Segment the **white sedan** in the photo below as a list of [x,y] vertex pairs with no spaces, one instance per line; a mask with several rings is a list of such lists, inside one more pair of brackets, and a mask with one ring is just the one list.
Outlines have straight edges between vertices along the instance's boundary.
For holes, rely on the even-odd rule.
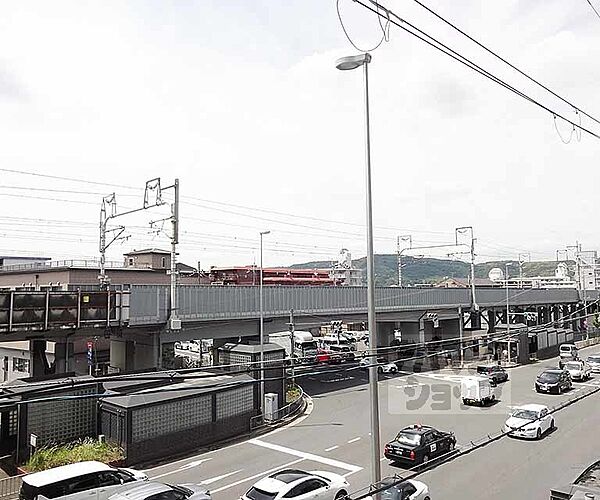
[[342,475],[324,471],[312,471],[308,472],[292,469],[285,469],[263,478],[256,483],[242,496],[240,500],[277,500],[281,499],[312,500],[340,500],[349,494],[349,484]]
[[[384,478],[380,484],[382,488],[386,488],[380,494],[380,500],[430,500],[428,486],[420,481],[412,480],[405,480],[390,478]],[[367,499],[372,500],[372,496]]]
[[511,436],[532,439],[539,439],[546,433],[554,429],[555,425],[554,418],[549,412],[548,407],[538,404],[528,404],[513,409],[504,426],[504,431]]
[[591,378],[591,368],[586,362],[577,360],[575,361],[569,361],[564,363],[563,368],[568,371],[571,376],[573,380],[585,381]]

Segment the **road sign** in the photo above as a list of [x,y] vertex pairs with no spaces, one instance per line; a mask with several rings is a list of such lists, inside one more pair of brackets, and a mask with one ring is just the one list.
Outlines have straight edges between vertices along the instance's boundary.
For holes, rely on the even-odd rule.
[[34,449],[37,445],[37,435],[32,433],[31,435],[30,433],[30,444]]
[[88,341],[87,344],[87,358],[88,364],[90,367],[93,363],[93,343],[92,341]]

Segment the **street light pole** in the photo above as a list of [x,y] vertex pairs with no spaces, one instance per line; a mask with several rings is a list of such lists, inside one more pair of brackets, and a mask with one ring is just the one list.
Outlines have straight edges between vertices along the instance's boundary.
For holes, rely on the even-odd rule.
[[[373,239],[371,175],[369,98],[368,85],[368,65],[371,61],[371,56],[368,52],[360,55],[341,58],[336,61],[336,68],[342,70],[352,70],[363,66],[364,71],[365,121],[366,171],[366,202],[367,236],[367,289],[368,325],[371,349],[377,355],[377,340],[375,306],[374,258]],[[370,419],[371,427],[371,480],[374,485],[381,481],[381,461],[379,421],[378,380],[377,363],[373,361],[369,368]]]
[[508,275],[508,269],[511,265],[511,263],[505,263],[505,277],[506,299],[506,310],[507,332],[507,344],[508,348],[507,349],[507,364],[510,363],[510,347],[511,349],[510,340],[510,326],[509,303],[509,298]]
[[263,236],[268,235],[271,231],[263,231],[259,233],[260,237],[260,265],[259,288],[260,328],[260,405],[261,413],[264,419],[264,396],[265,392],[264,371],[264,322],[263,299]]

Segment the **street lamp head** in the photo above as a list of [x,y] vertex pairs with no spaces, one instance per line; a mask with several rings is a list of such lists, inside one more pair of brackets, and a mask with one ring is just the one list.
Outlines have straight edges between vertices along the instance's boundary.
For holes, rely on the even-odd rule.
[[336,68],[340,70],[352,70],[357,68],[363,65],[371,62],[371,55],[368,53],[358,55],[345,57],[341,58],[336,61]]
[[268,231],[264,231],[260,232],[261,237],[262,235],[266,235],[270,234],[270,230],[266,230]]

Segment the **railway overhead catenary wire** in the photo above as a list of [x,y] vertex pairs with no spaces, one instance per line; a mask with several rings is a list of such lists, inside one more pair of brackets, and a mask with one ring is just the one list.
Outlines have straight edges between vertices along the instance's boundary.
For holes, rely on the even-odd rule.
[[[373,0],[352,0],[380,18],[389,14],[390,18],[390,23],[458,62],[509,91],[549,113],[555,118],[560,118],[571,125],[575,129],[582,131],[595,138],[600,140],[600,133],[582,125],[564,116],[564,114],[532,97],[523,91],[518,89],[492,73],[470,59],[419,28],[380,3]],[[381,10],[385,10],[386,14],[382,14]]]

